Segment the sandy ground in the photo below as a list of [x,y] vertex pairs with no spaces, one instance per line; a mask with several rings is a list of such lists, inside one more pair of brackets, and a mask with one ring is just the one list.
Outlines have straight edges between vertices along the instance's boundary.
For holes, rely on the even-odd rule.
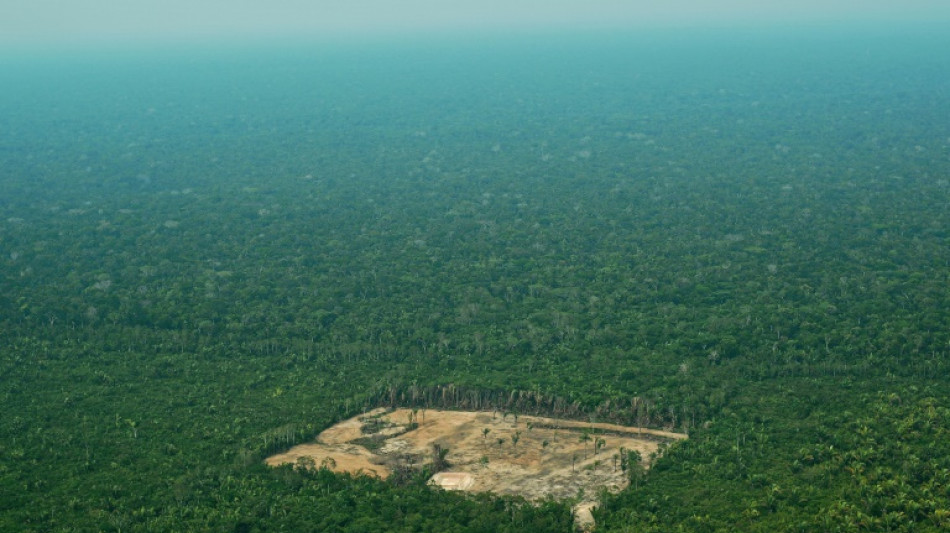
[[585,531],[592,530],[595,524],[595,521],[591,511],[597,507],[597,503],[593,502],[584,502],[579,504],[575,505],[574,509],[575,521],[577,528]]
[[[575,498],[579,503],[575,509],[579,525],[589,529],[592,522],[589,510],[601,487],[615,493],[629,485],[619,460],[621,448],[638,451],[643,458],[642,467],[648,468],[648,458],[659,449],[661,443],[687,438],[682,434],[649,429],[542,417],[505,415],[501,413],[402,409],[392,411],[378,409],[342,422],[322,432],[314,443],[300,445],[266,459],[267,464],[297,463],[299,457],[311,457],[317,467],[326,466],[336,471],[359,472],[384,478],[401,465],[419,465],[432,463],[434,443],[448,450],[444,458],[450,465],[442,476],[434,477],[433,483],[448,489],[520,495],[530,500]],[[410,428],[410,416],[416,425]]]

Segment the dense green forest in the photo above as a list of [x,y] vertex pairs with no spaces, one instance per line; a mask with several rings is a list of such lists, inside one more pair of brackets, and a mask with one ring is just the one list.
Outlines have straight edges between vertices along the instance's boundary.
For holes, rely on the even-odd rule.
[[46,72],[4,62],[0,163],[0,531],[572,531],[570,502],[529,503],[513,498],[447,493],[425,487],[425,472],[393,481],[263,466],[262,459],[372,405],[413,402],[412,390],[466,391],[453,401],[471,406],[471,398],[531,398],[515,407],[618,420],[646,415],[650,425],[689,432],[690,438],[669,448],[635,489],[602,497],[597,531],[950,531],[950,137],[947,71],[929,63],[915,70],[894,59],[839,68],[850,52],[811,63],[783,51],[731,71],[705,57],[640,64],[628,54],[592,56],[574,48],[557,51],[557,62],[529,47],[507,64],[468,50],[368,59],[366,50],[268,61],[264,56],[61,63]]

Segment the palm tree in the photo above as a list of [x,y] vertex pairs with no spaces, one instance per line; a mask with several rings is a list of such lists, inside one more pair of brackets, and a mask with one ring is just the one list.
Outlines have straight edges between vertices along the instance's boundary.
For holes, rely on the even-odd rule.
[[[587,443],[592,440],[590,435],[588,431],[586,430],[580,435],[579,440],[581,442]],[[587,449],[585,445],[585,460],[587,456]]]
[[433,467],[436,472],[447,469],[449,465],[446,459],[449,449],[447,448],[443,448],[439,443],[432,443],[433,459]]

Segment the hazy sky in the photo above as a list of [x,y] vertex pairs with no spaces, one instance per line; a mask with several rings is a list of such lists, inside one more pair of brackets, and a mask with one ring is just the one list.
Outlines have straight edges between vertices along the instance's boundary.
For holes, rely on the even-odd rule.
[[450,31],[461,29],[483,29],[585,27],[639,25],[683,25],[791,21],[810,21],[922,19],[950,19],[950,0],[490,0],[0,0],[0,44],[142,39],[216,38],[245,36],[367,34],[394,32]]

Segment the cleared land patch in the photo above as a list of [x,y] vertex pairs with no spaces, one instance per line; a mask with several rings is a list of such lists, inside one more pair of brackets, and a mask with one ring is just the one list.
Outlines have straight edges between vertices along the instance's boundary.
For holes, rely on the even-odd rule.
[[[387,477],[396,469],[432,464],[437,461],[441,449],[445,470],[433,477],[432,483],[446,489],[519,495],[531,500],[580,498],[581,505],[590,504],[601,486],[615,493],[630,484],[626,469],[649,468],[649,460],[667,442],[687,438],[684,434],[643,428],[523,415],[482,412],[396,409],[392,411],[381,408],[339,423],[321,433],[315,442],[296,446],[285,452],[266,459],[267,464],[274,466],[286,463],[309,464],[338,471]],[[642,459],[638,464],[631,464],[622,457],[636,451]]]

